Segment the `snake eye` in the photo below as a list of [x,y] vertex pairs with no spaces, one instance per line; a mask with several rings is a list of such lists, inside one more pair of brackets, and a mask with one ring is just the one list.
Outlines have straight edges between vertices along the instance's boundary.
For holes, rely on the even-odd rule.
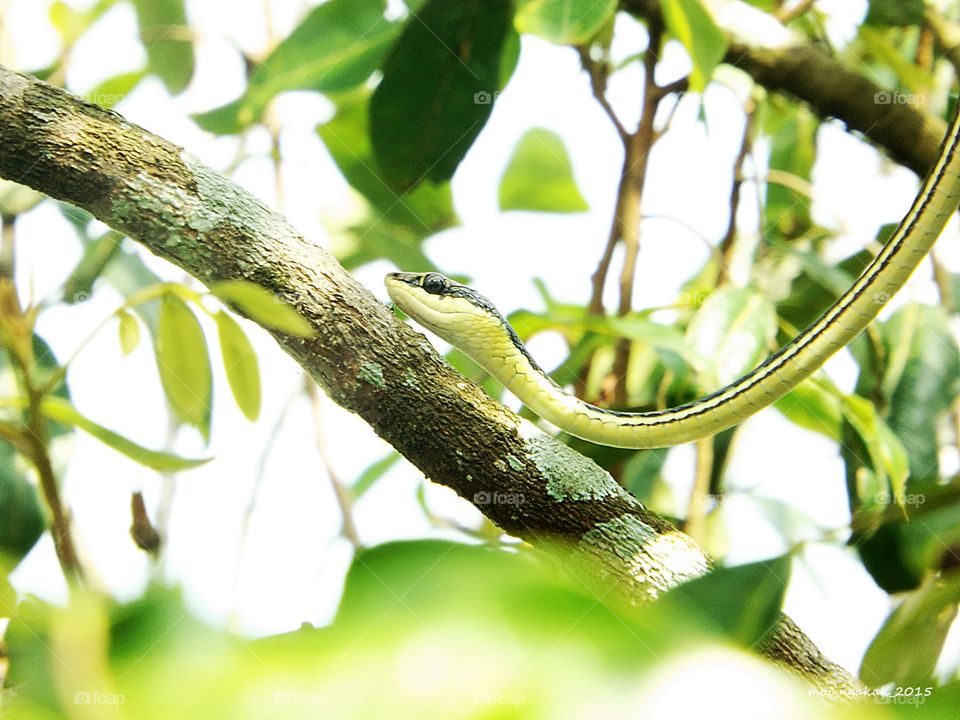
[[431,294],[439,294],[443,292],[446,287],[446,281],[444,277],[437,273],[428,273],[423,279],[422,286],[425,291]]

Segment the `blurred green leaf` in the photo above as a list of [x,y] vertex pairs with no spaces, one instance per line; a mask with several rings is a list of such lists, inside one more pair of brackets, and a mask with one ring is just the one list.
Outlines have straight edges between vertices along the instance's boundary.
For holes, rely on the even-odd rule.
[[124,235],[114,230],[109,230],[97,238],[91,238],[85,245],[83,255],[66,280],[63,287],[63,300],[68,304],[74,304],[86,301],[92,294],[94,284],[120,250]]
[[225,106],[194,116],[199,125],[208,131],[223,134],[236,133],[259,120],[270,101],[280,92],[295,90],[312,90],[327,93],[339,93],[363,84],[380,65],[384,55],[400,29],[384,17],[386,0],[331,0],[313,8],[300,25],[261,63],[254,68],[244,95]]
[[617,7],[617,0],[519,0],[514,21],[516,29],[521,32],[537,35],[557,44],[566,45],[582,44],[591,39],[615,14]]
[[86,99],[90,102],[105,108],[111,109],[124,100],[147,74],[146,69],[133,71],[119,74],[105,80],[96,86],[86,95]]
[[890,399],[887,423],[900,439],[909,459],[910,487],[940,478],[937,435],[938,422],[949,409],[960,385],[960,351],[952,331],[948,314],[942,307],[912,303],[897,310],[881,328],[887,361],[881,384],[884,397]]
[[879,414],[871,402],[856,395],[845,396],[841,407],[844,418],[856,431],[868,451],[873,478],[864,478],[866,467],[861,468],[857,494],[860,509],[868,510],[876,505],[885,506],[891,502],[900,503],[905,495],[906,483],[909,472],[909,459],[902,443]]
[[209,459],[188,459],[164,452],[150,450],[94,422],[77,411],[68,401],[54,397],[46,397],[41,403],[41,410],[46,418],[81,429],[130,459],[142,465],[161,472],[174,472],[193,468],[206,463]]
[[186,89],[192,79],[194,68],[193,30],[187,22],[184,0],[132,0],[137,12],[140,38],[146,51],[150,70],[160,77],[168,91],[175,95]]
[[22,214],[36,207],[46,196],[30,188],[8,180],[0,179],[0,216],[11,217]]
[[231,390],[238,406],[246,417],[251,421],[256,421],[259,416],[261,404],[261,380],[257,355],[242,328],[223,310],[215,315],[224,366]]
[[259,324],[299,337],[310,338],[314,333],[308,322],[278,296],[255,283],[243,280],[231,280],[210,284],[210,291],[221,300],[236,306],[243,314]]
[[899,26],[916,25],[923,22],[924,10],[923,0],[869,0],[867,14],[864,22],[868,25],[881,26]]
[[499,193],[499,210],[521,210],[564,213],[585,211],[590,208],[576,185],[568,153],[560,136],[553,132],[542,128],[534,128],[527,131],[517,143],[500,182]]
[[501,61],[512,18],[512,4],[507,0],[474,0],[453,3],[446,0],[431,0],[424,4],[417,16],[407,20],[402,33],[382,66],[383,79],[374,92],[370,105],[370,128],[373,151],[384,177],[393,188],[406,190],[427,180],[438,182],[449,180],[487,121],[492,109],[493,94],[500,85]]
[[134,351],[140,343],[141,335],[139,322],[133,314],[125,310],[120,310],[118,314],[119,323],[118,328],[119,337],[121,348],[124,354],[128,355]]
[[372,463],[362,472],[351,486],[351,490],[355,499],[359,499],[381,479],[386,473],[391,468],[399,461],[401,456],[395,451],[393,451],[382,458]]
[[687,329],[687,339],[700,356],[708,359],[708,370],[702,375],[701,389],[708,392],[728,384],[755,367],[768,355],[776,334],[776,312],[771,302],[755,288],[742,288],[726,287],[713,292],[700,308]]
[[[38,541],[46,527],[45,517],[36,488],[29,480],[27,475],[16,463],[16,454],[10,444],[0,439],[0,580],[5,576],[5,571],[14,568]],[[0,615],[4,615],[1,607]]]
[[773,559],[732,567],[718,568],[703,576],[688,581],[667,593],[659,602],[694,608],[713,622],[717,628],[745,647],[753,648],[779,622],[785,592],[790,573],[791,559],[788,555]]
[[652,497],[655,484],[660,474],[669,452],[670,448],[658,448],[651,450],[643,450],[632,453],[624,468],[621,482],[628,491],[644,503],[648,502]]
[[661,6],[664,22],[669,32],[684,45],[693,65],[690,75],[690,89],[695,92],[703,92],[711,78],[715,68],[721,61],[726,51],[728,43],[726,37],[718,27],[701,0],[661,0]]
[[168,401],[178,420],[197,427],[205,439],[209,439],[212,398],[212,374],[208,349],[201,325],[189,307],[173,293],[167,293],[162,297],[155,346],[156,359],[162,385]]
[[898,607],[891,613],[867,650],[863,659],[859,675],[864,682],[873,687],[894,683],[901,687],[913,685],[932,685],[934,670],[948,632],[957,614],[957,604],[960,600],[960,578],[955,573],[944,578],[930,578],[922,587],[906,596]]

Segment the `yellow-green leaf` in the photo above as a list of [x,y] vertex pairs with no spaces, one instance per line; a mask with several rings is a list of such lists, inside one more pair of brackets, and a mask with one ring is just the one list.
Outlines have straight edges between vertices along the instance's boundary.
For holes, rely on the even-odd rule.
[[666,27],[685,47],[689,55],[693,66],[690,76],[690,89],[696,92],[702,92],[709,81],[715,67],[720,63],[727,49],[728,41],[700,0],[660,0]]
[[499,194],[499,205],[501,210],[524,210],[546,212],[582,212],[590,208],[577,187],[572,171],[570,159],[561,137],[554,132],[541,128],[534,128],[527,131],[517,143],[500,183]]
[[212,395],[212,373],[207,345],[200,323],[187,305],[171,292],[161,299],[156,342],[156,357],[162,385],[167,398],[177,418],[198,428],[205,439],[209,439],[209,431]]
[[235,306],[245,315],[259,324],[279,330],[288,334],[300,337],[311,337],[314,333],[308,322],[279,297],[254,283],[242,280],[232,280],[211,285],[210,289],[213,294],[222,300]]
[[68,401],[54,396],[48,396],[42,400],[40,407],[42,414],[50,420],[79,428],[137,463],[161,472],[172,472],[190,469],[209,462],[210,458],[194,459],[184,458],[173,454],[148,449],[102,426],[83,415]]
[[581,44],[593,38],[613,17],[617,8],[617,0],[522,0],[518,3],[514,24],[518,31],[537,35],[557,44]]
[[120,342],[124,355],[129,355],[140,343],[141,335],[139,323],[134,315],[124,309],[117,313],[119,320],[119,325],[118,329]]
[[224,366],[231,390],[239,408],[249,420],[254,421],[258,418],[261,405],[261,388],[258,358],[248,338],[239,325],[225,312],[221,311],[215,315]]

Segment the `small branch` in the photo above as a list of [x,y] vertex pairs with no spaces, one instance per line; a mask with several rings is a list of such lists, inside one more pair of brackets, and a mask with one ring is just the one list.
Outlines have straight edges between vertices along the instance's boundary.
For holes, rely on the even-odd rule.
[[589,48],[578,45],[577,49],[581,60],[581,65],[587,72],[590,78],[593,96],[612,123],[622,141],[626,143],[629,134],[615,113],[606,96],[606,90],[607,72],[604,64],[596,62],[590,57]]
[[687,510],[686,519],[683,525],[684,532],[690,536],[698,543],[702,544],[705,540],[707,501],[710,491],[710,484],[714,463],[714,437],[708,437],[695,442],[696,461],[694,483]]
[[932,8],[926,8],[925,19],[927,25],[933,34],[936,42],[943,50],[944,57],[951,63],[956,74],[960,75],[960,26],[948,20]]
[[810,10],[814,4],[816,0],[802,0],[791,8],[779,7],[773,14],[782,24],[787,25],[793,20],[801,16]]
[[0,279],[7,279],[13,282],[15,274],[15,231],[16,215],[4,215],[0,217]]
[[310,399],[314,417],[315,444],[340,509],[342,520],[342,533],[351,543],[355,549],[361,549],[363,545],[352,517],[352,506],[353,500],[351,492],[340,480],[327,450],[326,441],[322,428],[322,396],[315,382],[305,376],[304,383],[306,391]]
[[719,245],[719,253],[723,261],[718,267],[717,286],[724,284],[729,278],[728,273],[735,245],[738,211],[741,199],[741,190],[744,179],[744,164],[752,149],[751,141],[755,116],[755,104],[752,99],[747,101],[745,109],[745,122],[742,140],[733,168],[733,179],[730,195],[730,212],[727,230]]

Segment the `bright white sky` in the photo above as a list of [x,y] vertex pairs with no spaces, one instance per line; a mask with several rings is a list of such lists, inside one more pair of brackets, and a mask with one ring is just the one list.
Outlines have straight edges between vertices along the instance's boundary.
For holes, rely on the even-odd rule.
[[[175,447],[184,455],[215,455],[215,462],[177,478],[165,577],[182,585],[191,608],[209,621],[257,634],[287,631],[306,621],[324,624],[335,608],[351,549],[339,535],[339,513],[324,470],[317,457],[311,411],[304,397],[296,400],[270,453],[245,543],[241,541],[243,520],[270,430],[301,381],[299,370],[257,327],[244,323],[260,352],[265,398],[261,421],[250,425],[231,402],[222,373],[216,377],[213,440],[208,450],[191,431],[182,432]],[[574,52],[525,37],[521,62],[488,125],[454,179],[454,196],[464,226],[429,241],[428,252],[442,268],[467,274],[504,312],[541,305],[529,278],[539,276],[559,299],[582,304],[608,229],[622,157],[617,138],[590,93]],[[787,549],[761,508],[768,501],[784,501],[814,519],[787,532],[793,542],[809,541],[796,562],[786,608],[828,655],[853,671],[890,608],[887,599],[843,545],[816,542],[826,535],[814,527],[842,529],[848,521],[841,463],[831,442],[792,426],[770,409],[746,423],[729,476],[731,492],[722,509],[730,563],[774,556]],[[171,99],[156,79],[145,81],[117,109],[128,118],[187,149],[217,169],[225,167],[236,155],[236,138],[211,138],[185,117],[236,98],[242,89],[243,68],[237,47],[257,54],[266,43],[261,0],[226,3],[187,1],[190,23],[199,31],[197,74],[187,93]],[[670,134],[655,146],[643,212],[678,217],[715,242],[725,229],[731,167],[742,131],[741,103],[749,87],[737,73],[725,70],[705,98],[709,133],[697,122],[698,98],[684,99]],[[78,437],[64,484],[84,554],[103,585],[122,599],[139,595],[149,577],[149,564],[128,538],[130,492],[142,489],[152,507],[162,487],[157,476],[82,435]],[[879,225],[898,220],[916,189],[916,178],[830,123],[820,131],[814,210],[818,223],[846,232],[845,254],[873,238]],[[150,447],[164,447],[167,420],[150,344],[123,358],[113,326],[106,327],[74,364],[69,377],[76,404],[84,413]],[[348,219],[358,206],[316,136],[315,125],[330,116],[332,106],[317,95],[289,94],[276,103],[283,130],[285,213],[308,237],[329,245],[324,220]],[[590,212],[567,217],[497,211],[497,183],[516,140],[533,125],[553,129],[564,138]],[[707,256],[703,241],[674,223],[646,222],[635,297],[637,308],[667,304]],[[51,203],[19,223],[18,281],[40,298],[53,292],[79,257],[79,243]],[[83,93],[111,75],[141,67],[144,60],[131,7],[120,3],[76,46],[68,79],[70,89]],[[355,508],[355,520],[364,543],[438,535],[424,520],[413,496],[421,474],[404,463],[389,473]],[[323,429],[335,472],[347,483],[389,450],[363,422],[326,402]],[[14,67],[42,68],[56,56],[59,40],[48,22],[49,1],[3,0],[12,33]],[[38,329],[63,359],[121,300],[105,285],[90,302],[46,312]],[[64,593],[51,543],[46,538],[14,577],[17,588],[55,599]],[[268,203],[276,204],[267,135],[253,130],[247,143],[251,158],[240,166],[234,178]],[[612,103],[629,127],[638,116],[640,77],[635,64],[611,82]],[[830,34],[842,43],[862,16],[866,2],[818,1],[817,8],[833,13]],[[445,488],[429,485],[427,497],[434,512],[474,525],[480,513]],[[667,467],[679,510],[687,503],[693,458],[691,447],[674,450]],[[274,23],[283,35],[304,11],[298,0],[270,0]],[[645,44],[642,27],[627,21],[618,24],[616,53],[624,57]],[[560,360],[561,341],[545,335],[531,343],[531,350],[548,368]],[[826,370],[842,388],[853,387],[854,364],[843,353]],[[669,46],[663,82],[684,74],[688,62],[679,46]],[[384,263],[358,271],[358,278],[382,299]],[[747,187],[739,221],[747,234],[756,226],[755,191]],[[925,266],[899,300],[932,297]],[[960,270],[955,226],[938,248],[948,266]],[[176,268],[150,257],[150,265],[171,279],[184,277]],[[947,655],[952,666],[960,659],[956,636]]]

